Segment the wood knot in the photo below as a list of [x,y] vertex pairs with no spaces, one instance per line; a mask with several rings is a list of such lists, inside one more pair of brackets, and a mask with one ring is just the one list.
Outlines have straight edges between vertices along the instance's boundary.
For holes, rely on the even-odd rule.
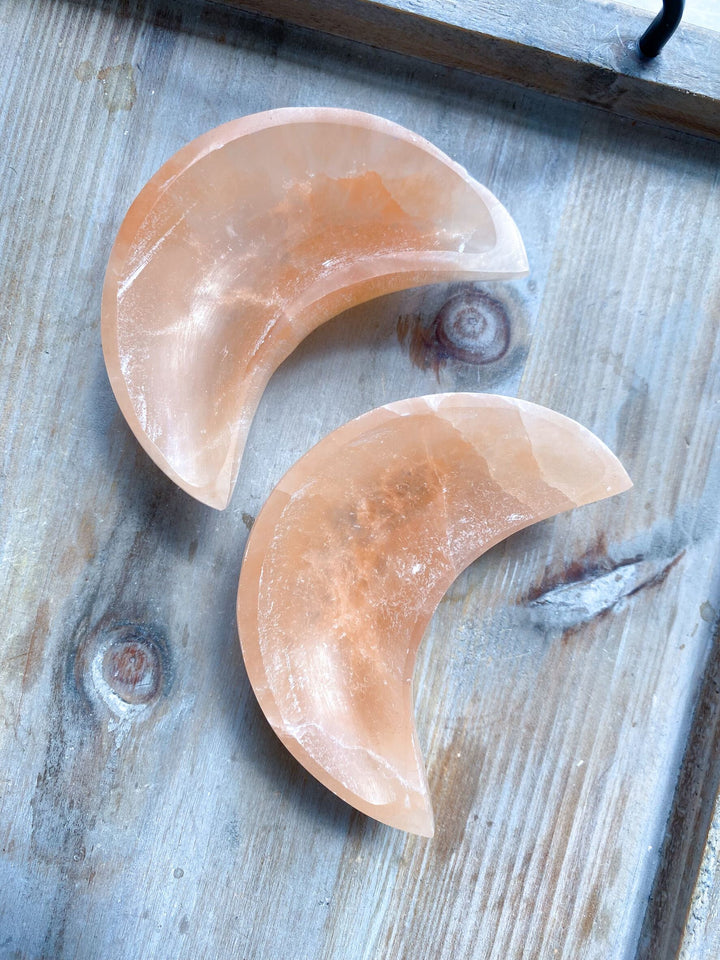
[[101,625],[77,651],[75,668],[77,679],[91,700],[97,703],[101,701],[117,716],[129,716],[147,712],[169,688],[170,674],[167,641],[157,628],[137,623],[126,622]]
[[476,286],[466,285],[460,288],[455,285],[450,290],[425,292],[415,311],[398,316],[397,335],[400,343],[407,346],[411,363],[422,370],[432,369],[438,377],[441,369],[450,363],[453,379],[469,376],[474,387],[482,381],[490,384],[515,372],[521,366],[527,354],[525,326],[521,301],[506,289],[501,299]]
[[162,662],[157,647],[143,638],[137,639],[128,639],[114,641],[105,651],[102,667],[104,678],[111,689],[124,701],[131,704],[145,704],[154,700],[159,693],[162,679]]
[[436,338],[450,356],[467,363],[484,364],[495,362],[503,357],[508,349],[510,341],[510,324],[506,311],[499,302],[481,290],[468,290],[451,297],[438,312],[435,323]]

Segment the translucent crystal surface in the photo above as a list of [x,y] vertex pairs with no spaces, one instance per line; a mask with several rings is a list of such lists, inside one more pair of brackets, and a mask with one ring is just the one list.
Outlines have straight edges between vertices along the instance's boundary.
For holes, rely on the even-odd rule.
[[618,493],[632,485],[618,460],[598,438],[577,423],[543,407],[513,399],[479,394],[443,394],[399,402],[374,410],[331,433],[295,464],[274,490],[252,528],[240,577],[237,612],[243,655],[260,706],[283,743],[314,776],[350,804],[380,821],[420,835],[433,835],[433,816],[413,716],[412,681],[416,652],[435,607],[457,574],[496,542],[543,518]]
[[335,109],[280,109],[230,122],[198,138],[174,155],[140,192],[121,226],[106,272],[102,309],[103,350],[113,390],[130,426],[152,459],[186,491],[206,503],[222,509],[231,497],[250,422],[265,385],[278,365],[309,332],[342,310],[381,294],[442,280],[516,277],[528,271],[524,249],[515,224],[493,195],[431,144],[396,124],[364,113]]

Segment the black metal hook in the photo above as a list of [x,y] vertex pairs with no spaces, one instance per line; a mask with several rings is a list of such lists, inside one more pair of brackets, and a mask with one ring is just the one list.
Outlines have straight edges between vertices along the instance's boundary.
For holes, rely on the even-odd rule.
[[639,48],[642,55],[647,58],[653,58],[659,53],[678,27],[684,12],[684,0],[663,0],[663,7],[639,40]]

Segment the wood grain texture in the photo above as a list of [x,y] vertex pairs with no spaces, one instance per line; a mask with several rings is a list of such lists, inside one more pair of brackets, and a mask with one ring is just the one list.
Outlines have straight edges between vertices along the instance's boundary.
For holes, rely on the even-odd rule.
[[[0,218],[0,589],[5,617],[0,649],[0,958],[248,958],[254,960],[341,958],[608,960],[635,957],[720,604],[720,452],[717,441],[720,385],[719,145],[629,122],[502,84],[209,6],[106,4],[10,0],[1,9],[2,62]],[[153,467],[129,433],[110,393],[99,347],[100,294],[107,255],[127,206],[151,174],[183,143],[220,122],[257,110],[306,103],[364,108],[416,129],[456,159],[507,203],[525,238],[533,272],[525,282],[486,287],[509,317],[512,346],[501,362],[479,367],[455,359],[432,337],[433,319],[454,288],[409,292],[358,308],[313,333],[273,377],[256,416],[232,505],[221,515],[190,500]],[[255,703],[242,665],[234,620],[235,589],[247,530],[277,479],[311,444],[353,415],[403,396],[452,389],[493,390],[546,404],[585,423],[615,449],[636,483],[632,493],[528,530],[492,551],[460,577],[436,612],[417,663],[416,707],[438,823],[433,841],[409,837],[355,814],[302,771],[276,740]],[[107,649],[133,639],[154,675],[147,701],[128,710],[97,667]],[[714,913],[692,942],[712,943]]]
[[638,56],[637,42],[653,18],[645,13],[607,0],[512,0],[500,3],[491,0],[267,0],[217,0],[230,5],[378,47],[505,80],[560,97],[598,107],[635,119],[644,120],[716,139],[720,139],[720,34],[683,23],[660,57],[648,61]]

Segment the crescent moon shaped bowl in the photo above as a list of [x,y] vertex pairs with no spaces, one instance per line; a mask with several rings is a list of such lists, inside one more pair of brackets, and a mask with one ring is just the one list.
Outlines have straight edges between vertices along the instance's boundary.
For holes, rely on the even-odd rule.
[[374,410],[330,433],[295,464],[271,493],[249,535],[239,583],[237,609],[239,634],[248,675],[263,712],[282,742],[310,773],[352,806],[386,824],[425,836],[433,835],[433,815],[413,714],[412,681],[417,650],[435,608],[456,576],[490,547],[524,527],[574,507],[609,497],[632,486],[620,462],[596,436],[574,421],[541,406],[509,398],[479,394],[440,394],[393,403]]
[[180,487],[209,506],[224,508],[232,495],[249,426],[263,390],[272,373],[308,333],[343,310],[383,294],[440,281],[521,277],[527,272],[527,258],[516,225],[494,196],[433,145],[395,123],[358,111],[323,108],[287,108],[244,117],[209,131],[178,151],[141,190],[122,223],[109,259],[102,297],[102,346],[111,385],[127,422],[150,457]]

